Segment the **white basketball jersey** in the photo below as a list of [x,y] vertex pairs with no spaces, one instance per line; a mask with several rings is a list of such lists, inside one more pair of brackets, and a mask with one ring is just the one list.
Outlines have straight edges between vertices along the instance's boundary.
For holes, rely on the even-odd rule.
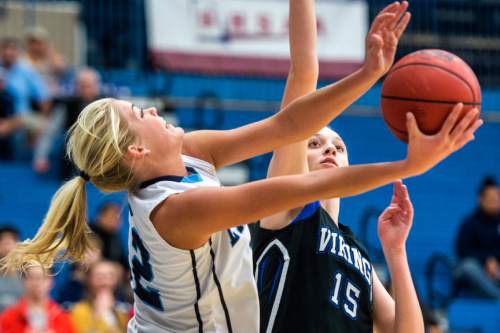
[[129,247],[129,261],[132,272],[131,284],[134,291],[134,317],[129,321],[128,333],[143,332],[151,333],[164,332],[239,332],[247,333],[258,332],[259,326],[258,296],[253,276],[253,266],[250,245],[250,233],[246,225],[215,233],[206,244],[195,250],[182,250],[169,245],[157,232],[149,217],[155,207],[170,196],[199,187],[220,186],[214,167],[207,162],[188,156],[182,156],[189,175],[184,177],[174,176],[164,176],[145,182],[138,191],[129,194],[129,218],[130,224]]

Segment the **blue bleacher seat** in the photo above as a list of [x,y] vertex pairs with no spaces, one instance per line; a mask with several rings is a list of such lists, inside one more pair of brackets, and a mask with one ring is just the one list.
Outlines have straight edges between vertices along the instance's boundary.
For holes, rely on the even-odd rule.
[[483,333],[500,333],[500,301],[470,300],[472,299],[458,299],[450,305],[448,314],[449,316],[450,329],[452,332],[457,331],[474,330]]

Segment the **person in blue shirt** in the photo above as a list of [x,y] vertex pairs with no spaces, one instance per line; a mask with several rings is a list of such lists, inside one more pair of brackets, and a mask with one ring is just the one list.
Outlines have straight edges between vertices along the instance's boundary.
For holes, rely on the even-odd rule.
[[[19,46],[17,40],[10,38],[5,38],[0,44],[0,68],[2,68],[5,74],[5,90],[12,96],[14,105],[13,115],[6,119],[0,120],[0,137],[4,137],[21,128],[36,129],[43,123],[43,119],[48,116],[50,109],[49,97],[47,88],[40,76],[34,69],[19,60]],[[34,104],[42,117],[34,116],[34,111],[31,104]]]

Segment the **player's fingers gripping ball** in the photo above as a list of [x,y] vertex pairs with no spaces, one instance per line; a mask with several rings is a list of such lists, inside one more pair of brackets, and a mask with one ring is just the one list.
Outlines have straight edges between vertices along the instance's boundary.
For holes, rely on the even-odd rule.
[[481,92],[479,83],[473,71],[463,60],[451,53],[441,50],[430,49],[417,51],[404,57],[396,63],[388,74],[382,86],[381,106],[384,119],[391,132],[402,141],[408,142],[408,135],[406,127],[406,112],[412,112],[415,116],[420,130],[426,134],[434,134],[438,132],[455,104],[460,102],[464,105],[459,120],[472,108],[481,109]]

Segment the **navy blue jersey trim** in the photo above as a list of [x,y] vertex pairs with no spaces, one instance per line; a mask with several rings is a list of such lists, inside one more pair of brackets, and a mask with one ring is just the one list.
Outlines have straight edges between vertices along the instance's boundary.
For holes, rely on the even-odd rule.
[[261,291],[263,287],[263,279],[264,271],[266,270],[269,259],[269,256],[266,256],[261,262],[259,265],[262,266],[259,268],[258,287],[259,291]]
[[233,332],[230,318],[227,306],[224,297],[222,289],[216,273],[215,266],[215,255],[213,251],[211,238],[209,238],[210,249],[210,253],[212,258],[212,269],[214,281],[217,287],[219,294],[220,299],[225,315],[226,322],[227,324],[228,332],[231,333]]
[[282,269],[283,271],[284,262],[279,263],[279,267],[275,274],[273,278],[273,280],[269,294],[269,302],[272,302],[273,296],[274,292],[275,293],[277,285],[278,285],[280,277],[281,277]]
[[191,259],[192,263],[192,269],[195,282],[197,297],[196,303],[194,304],[195,312],[198,323],[199,329],[199,333],[203,333],[203,322],[201,318],[201,314],[200,314],[198,302],[201,297],[201,292],[200,285],[197,272],[196,264],[196,260],[194,250],[190,250]]
[[315,201],[304,206],[300,213],[291,223],[292,224],[308,218],[314,214],[320,206],[320,202],[319,201]]
[[187,176],[177,176],[167,175],[158,177],[145,181],[141,183],[140,188],[143,189],[158,182],[162,181],[185,182],[191,182],[189,183],[197,182],[202,180],[201,178],[195,169],[191,167],[186,167],[186,170],[188,174]]

